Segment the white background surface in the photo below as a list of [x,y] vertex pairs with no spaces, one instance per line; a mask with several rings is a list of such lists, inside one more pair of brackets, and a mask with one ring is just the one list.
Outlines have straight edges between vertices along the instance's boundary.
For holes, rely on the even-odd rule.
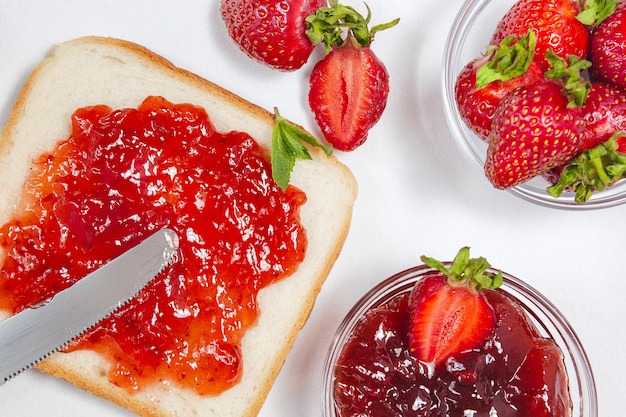
[[[392,81],[387,110],[365,145],[351,153],[336,153],[353,171],[360,185],[351,230],[341,255],[320,294],[309,321],[301,333],[261,412],[261,417],[320,417],[320,388],[323,361],[335,331],[346,312],[370,287],[391,275],[419,263],[422,254],[450,260],[462,245],[471,245],[473,255],[486,257],[493,265],[523,279],[545,294],[568,318],[585,346],[596,376],[600,417],[623,415],[626,332],[625,276],[626,206],[593,211],[563,211],[534,205],[506,192],[494,190],[473,161],[458,149],[445,121],[441,96],[441,64],[445,38],[462,0],[431,1],[421,0],[401,1],[369,0],[375,24],[401,17],[399,26],[378,34],[372,48],[386,64]],[[218,13],[218,0],[111,0],[89,1],[0,0],[0,125],[4,123],[25,78],[55,43],[88,34],[118,37],[143,44],[176,64],[219,84],[268,110],[278,105],[282,115],[318,133],[306,102],[309,73],[321,50],[299,72],[287,73],[271,70],[247,58],[230,42]],[[35,416],[68,417],[89,415],[123,417],[131,414],[36,371],[29,371],[0,388],[0,415],[15,417]],[[361,1],[344,1],[362,11]]]

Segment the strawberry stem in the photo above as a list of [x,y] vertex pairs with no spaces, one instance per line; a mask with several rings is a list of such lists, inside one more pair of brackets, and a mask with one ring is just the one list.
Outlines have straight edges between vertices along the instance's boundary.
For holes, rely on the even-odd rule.
[[313,44],[324,43],[327,55],[330,52],[331,48],[339,46],[344,43],[344,37],[342,36],[346,30],[353,35],[357,42],[362,47],[369,46],[373,40],[374,36],[377,32],[394,26],[399,22],[399,18],[387,23],[376,25],[370,29],[369,25],[371,17],[371,12],[369,7],[366,3],[367,13],[365,17],[352,7],[340,4],[335,1],[331,1],[328,7],[319,8],[315,13],[310,15],[306,18],[307,28],[306,33],[310,40]]
[[563,94],[569,99],[568,108],[584,106],[591,84],[582,77],[581,72],[591,66],[591,62],[584,59],[580,59],[574,55],[569,55],[567,61],[554,53],[552,49],[548,49],[546,53],[546,58],[552,66],[545,74],[546,78],[562,83],[564,87]]
[[595,27],[597,26],[614,12],[617,6],[617,0],[586,0],[583,4],[583,9],[576,17],[577,20],[589,27]]
[[505,81],[524,74],[528,69],[534,57],[536,42],[536,36],[531,27],[527,34],[518,38],[514,35],[507,36],[498,46],[494,45],[489,46],[485,54],[492,57],[477,70],[475,88],[479,89],[495,81]]
[[477,291],[484,289],[494,289],[501,286],[503,278],[501,272],[493,273],[487,271],[491,266],[487,260],[483,257],[475,258],[470,258],[470,247],[463,247],[459,251],[452,263],[448,266],[433,258],[422,256],[421,259],[424,264],[439,271],[446,276],[450,285],[455,286],[460,286],[465,285]]
[[597,191],[605,190],[616,182],[626,177],[626,154],[619,152],[618,138],[626,136],[626,132],[617,131],[607,141],[585,151],[568,163],[562,170],[558,181],[547,189],[548,193],[554,197],[559,197],[567,188],[575,192],[575,203],[583,204]]

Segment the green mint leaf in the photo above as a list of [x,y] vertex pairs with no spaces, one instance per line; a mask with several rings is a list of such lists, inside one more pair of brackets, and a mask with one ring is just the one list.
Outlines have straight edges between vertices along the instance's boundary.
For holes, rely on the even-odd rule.
[[308,143],[309,145],[322,148],[327,155],[332,155],[332,148],[324,145],[314,137],[303,130],[299,127],[283,118],[279,113],[277,108],[274,109],[276,118],[274,130],[272,136],[271,161],[272,175],[274,180],[279,187],[284,190],[288,187],[290,180],[291,174],[295,165],[296,159],[308,160],[313,159],[303,142]]

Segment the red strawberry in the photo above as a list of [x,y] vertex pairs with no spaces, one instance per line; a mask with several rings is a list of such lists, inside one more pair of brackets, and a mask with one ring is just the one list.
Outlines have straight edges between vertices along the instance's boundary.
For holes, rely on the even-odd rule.
[[291,1],[277,0],[221,0],[220,7],[221,14],[230,36],[241,49],[251,57],[263,63],[278,69],[289,71],[297,69],[304,65],[315,47],[306,35],[306,17],[327,4],[326,0],[295,0]]
[[626,130],[626,93],[620,89],[599,83],[592,82],[583,110],[586,127],[585,125],[584,139],[582,150],[589,149],[609,139],[612,134],[619,130]]
[[489,47],[485,56],[473,60],[466,65],[457,77],[455,88],[455,97],[461,117],[467,125],[480,137],[485,140],[488,138],[494,112],[496,108],[504,96],[515,88],[533,83],[543,77],[543,72],[537,63],[533,61],[535,42],[534,32],[530,31],[527,35],[517,39],[513,36],[507,37],[498,47],[494,46]]
[[501,273],[495,274],[486,272],[490,265],[484,258],[469,259],[469,248],[464,247],[459,252],[452,263],[448,266],[431,258],[422,257],[423,262],[440,272],[418,282],[413,289],[410,298],[411,322],[409,332],[409,347],[416,359],[436,367],[450,357],[482,346],[495,327],[495,318],[493,310],[480,290],[484,288],[497,288],[502,282]]
[[626,88],[626,1],[620,0],[613,14],[608,17],[593,30],[590,39],[589,58],[593,63],[591,70],[592,79],[622,88]]
[[327,141],[337,150],[350,151],[361,145],[367,138],[368,132],[381,117],[386,105],[389,88],[389,78],[386,68],[370,48],[356,45],[349,39],[343,46],[334,49],[323,60],[316,64],[310,78],[309,103],[318,124]]
[[[589,63],[585,61],[574,61],[570,67],[565,67],[564,62],[549,52],[549,57],[555,64],[555,70],[547,75],[555,79],[545,79],[528,86],[521,87],[513,91],[503,99],[494,116],[485,165],[485,174],[496,188],[504,189],[515,186],[565,163],[580,152],[583,140],[584,122],[582,108],[589,84],[582,82],[579,73],[580,69],[587,67]],[[567,84],[574,89],[565,91],[572,96],[564,95],[564,83],[558,81],[567,76]]]
[[[592,148],[606,141],[617,131],[621,130],[626,131],[626,95],[622,90],[600,83],[591,82],[588,94],[583,110],[583,115],[585,123],[585,129],[583,135],[583,142],[581,148],[581,152]],[[550,170],[542,174],[545,180],[551,184],[556,184],[559,180],[562,172],[567,164]],[[623,151],[619,148],[620,153],[626,151],[626,147]],[[622,146],[626,146],[626,142]]]
[[551,66],[546,58],[547,49],[552,49],[556,55],[565,58],[569,55],[574,55],[581,59],[585,58],[587,52],[588,30],[584,24],[575,18],[582,11],[577,1],[573,0],[518,0],[499,22],[490,43],[497,45],[505,38],[510,35],[522,36],[532,27],[537,36],[536,59],[545,71]]
[[[344,151],[352,151],[367,139],[368,131],[378,122],[386,106],[389,89],[389,76],[383,63],[379,60],[370,47],[375,32],[395,25],[398,20],[368,29],[369,17],[365,18],[352,8],[338,4],[334,7],[321,9],[307,20],[311,28],[307,33],[314,42],[324,42],[328,53],[321,61],[316,64],[311,74],[308,101],[317,123],[326,139],[334,148]],[[345,40],[339,35],[348,27]]]

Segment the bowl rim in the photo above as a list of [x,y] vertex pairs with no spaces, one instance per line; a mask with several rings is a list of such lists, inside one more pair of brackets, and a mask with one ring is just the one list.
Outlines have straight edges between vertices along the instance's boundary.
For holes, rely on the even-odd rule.
[[[571,417],[598,417],[597,392],[594,375],[585,350],[577,334],[569,322],[551,301],[529,284],[503,271],[489,267],[488,272],[496,273],[501,272],[503,276],[503,283],[501,289],[518,301],[544,336],[551,337],[556,341],[563,354],[568,376],[570,393],[573,407]],[[354,329],[362,320],[367,311],[384,303],[393,296],[410,291],[417,282],[430,275],[439,274],[437,270],[426,265],[419,265],[397,273],[382,281],[370,289],[356,302],[343,319],[335,333],[325,358],[321,384],[322,402],[322,416],[327,417],[337,417],[334,401],[334,369],[337,360]],[[450,262],[443,263],[449,266]]]
[[[484,164],[485,151],[479,149],[482,141],[464,124],[457,107],[454,95],[454,86],[458,72],[466,62],[460,63],[459,59],[460,51],[465,43],[476,19],[493,0],[468,0],[463,2],[455,17],[445,42],[442,62],[441,87],[445,117],[456,142],[482,169]],[[571,192],[565,192],[557,198],[551,196],[542,188],[533,186],[528,183],[524,183],[505,190],[527,201],[546,207],[568,210],[589,210],[613,207],[626,203],[626,184],[620,188],[625,188],[615,195],[606,191],[596,191],[585,204],[577,204],[574,199],[575,194]],[[469,140],[470,136],[476,140]]]

